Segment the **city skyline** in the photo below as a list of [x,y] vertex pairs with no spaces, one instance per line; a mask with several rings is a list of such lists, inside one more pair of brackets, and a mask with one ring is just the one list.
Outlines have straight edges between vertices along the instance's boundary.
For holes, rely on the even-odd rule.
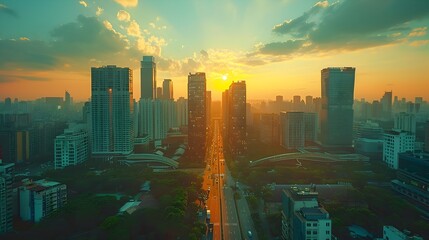
[[[428,93],[424,91],[429,73],[425,60],[429,50],[427,30],[429,11],[429,3],[424,1],[408,1],[386,0],[383,4],[372,1],[294,1],[224,1],[202,4],[195,1],[184,1],[180,3],[129,1],[116,0],[111,2],[85,1],[23,3],[18,1],[4,1],[0,3],[0,27],[0,98],[12,97],[27,100],[48,96],[62,96],[66,89],[78,102],[90,98],[90,68],[111,65],[131,68],[135,79],[140,79],[140,63],[142,56],[153,55],[158,66],[157,85],[161,87],[163,79],[172,79],[175,87],[175,97],[186,96],[187,72],[205,72],[207,76],[207,89],[212,90],[213,100],[220,100],[222,91],[228,88],[232,81],[246,80],[248,99],[272,99],[279,94],[290,100],[295,95],[320,97],[320,70],[327,67],[356,67],[355,99],[380,100],[384,91],[393,91],[393,95],[413,100],[416,95],[429,100]],[[134,81],[133,89],[140,89],[140,81]],[[140,97],[140,91],[135,91],[134,96],[137,101]],[[48,11],[51,7],[68,11]]]

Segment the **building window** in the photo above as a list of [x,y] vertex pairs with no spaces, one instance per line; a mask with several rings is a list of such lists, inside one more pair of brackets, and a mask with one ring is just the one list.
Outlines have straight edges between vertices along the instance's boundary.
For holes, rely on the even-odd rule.
[[328,223],[327,221],[326,226],[329,227],[330,225],[329,221]]

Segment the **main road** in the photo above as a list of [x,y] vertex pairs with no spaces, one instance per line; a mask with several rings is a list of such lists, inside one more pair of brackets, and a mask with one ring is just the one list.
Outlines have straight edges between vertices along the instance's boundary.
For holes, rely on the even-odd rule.
[[213,225],[213,240],[223,239],[228,240],[243,239],[241,234],[233,192],[229,185],[226,184],[226,174],[225,176],[226,165],[224,161],[223,150],[223,143],[218,120],[214,120],[214,125],[212,137],[208,145],[208,150],[206,154],[206,165],[203,182],[203,189],[207,191],[208,197],[206,204],[207,209],[210,210],[210,221]]

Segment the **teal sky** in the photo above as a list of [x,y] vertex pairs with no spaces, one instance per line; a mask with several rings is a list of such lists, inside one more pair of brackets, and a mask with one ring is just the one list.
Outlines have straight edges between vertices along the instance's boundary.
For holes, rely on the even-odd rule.
[[[103,0],[95,1],[67,0],[63,1],[41,0],[36,1],[20,0],[0,0],[0,98],[15,97],[22,99],[32,99],[45,96],[61,96],[66,89],[77,99],[87,99],[90,95],[90,67],[111,64],[131,67],[134,71],[134,89],[139,89],[139,61],[143,55],[154,55],[158,63],[158,83],[165,78],[173,78],[176,96],[186,96],[186,77],[188,72],[205,71],[208,77],[208,88],[213,91],[214,99],[233,81],[246,80],[249,98],[273,99],[275,95],[282,95],[288,100],[294,95],[320,95],[320,69],[331,66],[352,66],[357,68],[355,94],[356,98],[378,99],[384,92],[392,90],[394,95],[410,98],[421,96],[428,100],[429,77],[429,38],[427,34],[429,23],[429,0],[350,0],[328,1],[298,0],[149,0]],[[139,99],[139,92],[134,92],[134,98]]]

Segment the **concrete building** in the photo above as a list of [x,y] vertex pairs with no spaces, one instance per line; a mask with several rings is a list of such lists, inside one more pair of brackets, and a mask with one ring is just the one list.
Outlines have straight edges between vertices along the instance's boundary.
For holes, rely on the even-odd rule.
[[173,93],[173,83],[171,79],[164,79],[163,84],[163,88],[162,86],[163,92],[163,99],[174,100]]
[[157,74],[156,67],[155,58],[152,56],[143,56],[143,60],[141,62],[141,99],[155,99],[156,97],[156,72]]
[[23,179],[23,186],[19,187],[20,210],[20,216],[22,220],[26,221],[39,222],[43,218],[49,215],[58,210],[66,204],[67,200],[67,189],[65,184],[45,180],[33,181],[27,179],[24,181]]
[[13,230],[13,202],[12,191],[13,175],[15,163],[3,163],[0,155],[0,234]]
[[321,124],[321,144],[327,147],[352,147],[353,111],[354,92],[355,74],[355,68],[349,67],[342,67],[340,68],[326,68],[321,71],[321,89],[322,103],[320,116]]
[[412,135],[406,132],[392,131],[388,131],[384,133],[383,156],[383,160],[389,167],[394,169],[398,169],[398,154],[401,153],[414,150],[415,139],[415,135]]
[[369,157],[372,159],[377,160],[382,159],[384,138],[383,135],[384,131],[378,124],[370,121],[368,121],[361,123],[357,124],[354,143],[355,152]]
[[392,226],[383,226],[383,240],[423,240],[423,238],[421,237],[412,235],[411,232],[407,231],[405,231],[403,232]]
[[247,151],[246,137],[247,137],[246,110],[246,84],[244,80],[239,82],[232,82],[228,90],[224,92],[223,99],[223,107],[225,107],[224,114],[224,123],[226,134],[225,133],[226,140],[229,144],[227,146],[231,152],[234,157],[245,155]]
[[399,153],[398,156],[399,165],[398,163],[397,180],[392,180],[392,188],[396,191],[404,195],[413,201],[413,205],[417,202],[422,206],[428,210],[429,210],[429,154],[420,152],[407,152],[403,153]]
[[201,72],[194,73],[196,74],[189,73],[188,78],[188,147],[190,160],[194,162],[201,163],[205,161],[206,141],[207,132],[206,128],[207,124],[206,107],[206,77],[205,73]]
[[394,120],[394,129],[396,130],[410,132],[408,133],[415,134],[416,132],[416,118],[414,114],[410,113],[401,112],[401,113],[396,114]]
[[294,149],[304,147],[305,141],[305,134],[304,113],[302,112],[280,112],[281,132],[281,140],[280,144],[285,148],[290,149]]
[[74,124],[69,126],[69,128],[64,130],[64,133],[56,137],[55,142],[55,148],[54,169],[62,169],[68,166],[72,166],[80,164],[86,161],[89,157],[89,139],[87,130],[85,124]]
[[114,65],[110,65],[97,68],[91,68],[91,78],[92,92],[91,100],[92,122],[92,154],[110,155],[113,154],[125,155],[131,153],[133,149],[133,125],[132,121],[133,109],[133,78],[132,71],[128,68],[121,68]]
[[283,190],[282,195],[282,233],[281,238],[285,240],[304,239],[331,239],[331,221],[328,213],[324,209],[319,207],[318,199],[318,193],[308,188],[289,187]]

